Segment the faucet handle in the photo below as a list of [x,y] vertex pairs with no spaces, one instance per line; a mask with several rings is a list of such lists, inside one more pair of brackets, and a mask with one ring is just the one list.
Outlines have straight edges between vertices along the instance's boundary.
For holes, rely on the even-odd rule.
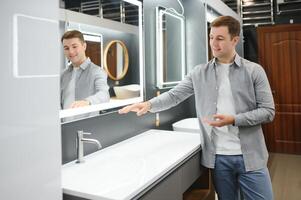
[[85,135],[91,135],[91,133],[85,132],[82,130],[78,130],[80,131],[77,131],[78,138],[81,138]]

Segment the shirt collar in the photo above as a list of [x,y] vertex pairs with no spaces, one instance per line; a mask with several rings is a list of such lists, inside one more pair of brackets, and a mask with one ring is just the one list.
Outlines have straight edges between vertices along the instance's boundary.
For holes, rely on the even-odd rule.
[[235,56],[234,63],[239,67],[241,67],[242,63],[241,61],[241,57],[237,54]]
[[[89,57],[80,65],[80,67],[83,71],[84,70],[90,65],[91,61]],[[69,66],[69,67],[70,72],[73,68],[73,66],[71,63]]]
[[[235,66],[241,67],[242,63],[241,62],[241,57],[236,53],[234,60],[233,64],[234,63],[237,65]],[[212,60],[211,65],[212,63],[215,67],[217,64],[217,58],[214,57]]]

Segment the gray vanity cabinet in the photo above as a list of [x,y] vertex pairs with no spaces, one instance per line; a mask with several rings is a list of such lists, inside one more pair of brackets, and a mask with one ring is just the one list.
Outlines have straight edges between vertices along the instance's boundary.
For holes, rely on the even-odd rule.
[[142,200],[182,200],[181,183],[181,167],[173,172],[159,183],[155,186],[153,188],[140,198],[137,199]]
[[202,172],[202,168],[200,164],[200,152],[197,152],[185,162],[174,171],[166,177],[164,178],[145,194],[141,197],[137,199],[142,200],[183,200],[183,194],[195,181],[200,176]]
[[198,152],[188,160],[181,168],[181,196],[202,174],[204,169],[205,168],[201,166],[201,162],[200,160],[201,156],[201,152]]

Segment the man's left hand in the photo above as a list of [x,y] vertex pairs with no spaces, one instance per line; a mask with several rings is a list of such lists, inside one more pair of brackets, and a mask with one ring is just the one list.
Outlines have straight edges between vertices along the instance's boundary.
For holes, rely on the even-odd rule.
[[235,120],[234,116],[230,115],[219,114],[215,114],[214,116],[213,114],[213,120],[210,120],[206,118],[203,119],[203,123],[204,122],[211,126],[216,127],[221,127],[227,125],[233,125],[235,121]]

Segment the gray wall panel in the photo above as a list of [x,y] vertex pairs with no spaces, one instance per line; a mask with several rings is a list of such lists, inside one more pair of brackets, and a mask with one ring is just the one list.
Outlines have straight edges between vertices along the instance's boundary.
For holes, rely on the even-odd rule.
[[206,28],[206,23],[205,9],[204,4],[200,1],[190,0],[183,1],[185,7],[186,27],[186,35],[187,61],[186,59],[187,65],[187,70],[188,72],[196,66],[196,65],[207,62],[207,52],[206,54],[207,49]]
[[[22,199],[31,200],[58,200],[62,198],[61,189],[61,179],[60,175],[61,167],[60,125],[58,117],[59,99],[59,53],[59,45],[57,43],[46,46],[40,43],[45,40],[54,41],[58,40],[58,1],[39,0],[16,0],[12,1],[8,0],[1,0],[0,11],[1,15],[0,19],[1,33],[0,42],[3,48],[0,48],[1,66],[0,81],[1,99],[0,110],[1,108],[0,123],[0,150],[1,154],[0,175],[0,198],[4,200],[18,200]],[[45,36],[45,25],[47,25],[47,33]],[[32,28],[25,31],[26,28]],[[22,17],[15,17],[17,15]]]

